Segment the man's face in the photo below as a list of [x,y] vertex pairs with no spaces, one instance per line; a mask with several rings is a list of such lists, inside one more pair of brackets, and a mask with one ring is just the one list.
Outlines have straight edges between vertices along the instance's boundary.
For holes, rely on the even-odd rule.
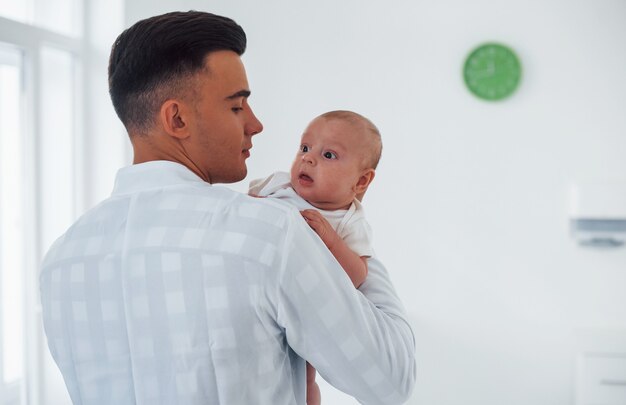
[[250,155],[249,151],[252,147],[252,136],[262,131],[262,124],[254,115],[248,103],[248,97],[250,93],[244,66],[239,56],[233,51],[218,51],[210,54],[204,63],[208,66],[208,71],[199,73],[194,92],[195,104],[192,113],[193,120],[190,124],[191,136],[186,149],[192,160],[210,183],[232,183],[244,179],[247,173],[246,160]]
[[291,170],[291,185],[299,195],[317,208],[331,210],[348,208],[356,196],[356,187],[363,170],[362,166],[365,149],[363,138],[357,128],[344,120],[336,119],[317,118],[309,124],[302,136],[300,149],[295,158]]

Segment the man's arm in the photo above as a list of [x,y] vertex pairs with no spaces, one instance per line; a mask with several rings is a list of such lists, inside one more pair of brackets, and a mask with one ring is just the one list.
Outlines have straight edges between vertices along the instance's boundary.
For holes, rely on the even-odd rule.
[[407,400],[415,384],[415,351],[413,334],[407,322],[404,310],[382,264],[374,259],[369,259],[369,275],[359,290],[354,289],[341,268],[315,233],[300,218],[293,218],[286,235],[278,284],[278,301],[277,322],[285,331],[287,343],[298,355],[311,363],[328,382],[365,404],[401,404]]
[[354,286],[357,288],[365,281],[368,271],[366,258],[360,256],[351,250],[345,242],[337,233],[319,211],[312,209],[301,211],[303,217],[311,228],[315,231],[345,271],[350,278]]

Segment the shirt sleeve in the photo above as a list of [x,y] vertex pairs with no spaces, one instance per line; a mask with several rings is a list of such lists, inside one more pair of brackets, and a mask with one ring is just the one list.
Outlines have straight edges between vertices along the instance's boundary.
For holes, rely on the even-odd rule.
[[374,256],[373,244],[372,243],[372,233],[371,228],[365,218],[362,217],[350,225],[348,230],[342,238],[351,250],[361,257],[370,257]]
[[415,346],[413,334],[406,320],[405,312],[383,265],[375,259],[369,259],[369,276],[359,290],[355,289],[341,267],[319,239],[302,220],[294,216],[286,236],[278,289],[277,322],[285,331],[287,342],[294,352],[311,363],[326,380],[340,390],[354,397],[362,404],[402,404],[409,397],[415,382]]

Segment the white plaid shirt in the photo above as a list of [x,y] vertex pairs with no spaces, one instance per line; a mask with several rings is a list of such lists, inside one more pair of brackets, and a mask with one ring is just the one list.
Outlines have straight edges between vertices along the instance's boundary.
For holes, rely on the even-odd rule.
[[51,248],[41,268],[41,294],[44,324],[50,350],[61,371],[74,405],[99,404],[131,405],[306,404],[305,359],[309,361],[328,382],[365,404],[396,404],[406,400],[415,382],[414,340],[402,308],[383,266],[371,258],[367,281],[356,291],[340,266],[294,208],[277,201],[249,197],[222,187],[209,185],[179,163],[157,161],[120,169],[112,196],[81,217]]

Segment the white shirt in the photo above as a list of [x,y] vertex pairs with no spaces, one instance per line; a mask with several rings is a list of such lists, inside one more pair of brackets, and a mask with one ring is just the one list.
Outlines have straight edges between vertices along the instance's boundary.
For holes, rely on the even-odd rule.
[[309,361],[328,382],[365,404],[398,404],[407,399],[415,382],[414,339],[403,310],[382,264],[371,258],[368,279],[357,291],[339,265],[293,207],[270,199],[258,199],[205,183],[191,171],[177,163],[157,161],[120,169],[112,196],[81,217],[51,248],[42,265],[41,292],[44,324],[50,350],[61,371],[74,405],[103,404],[130,405],[305,404],[305,359]]
[[313,209],[321,213],[338,235],[346,243],[349,248],[359,256],[372,257],[374,253],[371,228],[366,220],[363,207],[356,197],[348,209],[326,210],[320,209],[312,205],[298,194],[291,185],[289,172],[276,172],[268,177],[250,181],[249,194],[257,196],[277,198],[285,201],[293,205],[300,210]]

